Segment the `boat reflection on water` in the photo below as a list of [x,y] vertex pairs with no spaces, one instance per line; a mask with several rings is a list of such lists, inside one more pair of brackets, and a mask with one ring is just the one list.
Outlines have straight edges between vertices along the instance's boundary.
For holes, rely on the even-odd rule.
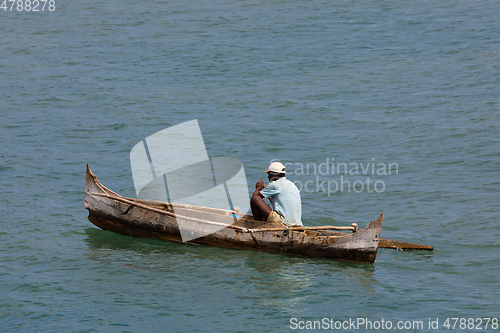
[[[329,300],[345,293],[352,293],[355,289],[355,294],[364,295],[375,292],[376,280],[374,276],[375,267],[369,264],[347,263],[318,258],[299,257],[259,251],[237,250],[206,246],[195,246],[172,242],[165,242],[153,239],[133,238],[94,228],[88,228],[86,242],[89,251],[88,257],[102,264],[140,271],[142,275],[161,275],[162,279],[183,280],[198,286],[223,284],[240,300],[250,300],[263,306],[288,308],[293,309],[295,305]],[[235,288],[242,291],[236,293]]]

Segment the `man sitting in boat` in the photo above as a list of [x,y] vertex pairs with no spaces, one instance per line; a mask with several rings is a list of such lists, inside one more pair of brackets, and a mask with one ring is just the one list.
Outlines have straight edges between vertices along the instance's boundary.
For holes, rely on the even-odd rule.
[[[253,216],[255,220],[267,221],[269,223],[281,223],[287,226],[303,226],[301,219],[301,203],[300,192],[294,183],[285,178],[285,168],[283,164],[279,162],[273,162],[264,173],[268,174],[269,183],[266,187],[262,179],[256,183],[256,189],[253,194],[251,200],[251,208]],[[271,202],[273,207],[272,210],[264,200],[268,197]]]

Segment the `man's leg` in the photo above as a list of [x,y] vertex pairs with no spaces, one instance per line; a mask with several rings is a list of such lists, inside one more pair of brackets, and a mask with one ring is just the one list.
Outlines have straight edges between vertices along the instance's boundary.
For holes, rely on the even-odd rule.
[[252,195],[251,202],[250,201],[252,213],[255,220],[263,221],[266,222],[272,210],[260,195]]

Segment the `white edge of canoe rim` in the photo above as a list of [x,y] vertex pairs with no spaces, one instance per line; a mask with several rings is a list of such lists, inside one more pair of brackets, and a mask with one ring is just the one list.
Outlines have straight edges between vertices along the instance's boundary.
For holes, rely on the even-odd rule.
[[[181,205],[173,205],[174,213],[179,216],[176,220],[183,241],[187,242],[216,232],[233,223],[249,212],[250,204],[248,186],[244,169],[242,162],[235,158],[227,157],[219,157],[209,158],[197,118],[159,131],[138,142],[130,151],[130,160],[133,180],[136,193],[138,199],[154,200],[191,206],[208,207],[226,210],[235,210],[239,213],[228,216],[221,215],[216,218],[217,226],[193,222],[182,218],[187,212],[185,207]],[[207,220],[214,220],[214,215],[207,215]]]

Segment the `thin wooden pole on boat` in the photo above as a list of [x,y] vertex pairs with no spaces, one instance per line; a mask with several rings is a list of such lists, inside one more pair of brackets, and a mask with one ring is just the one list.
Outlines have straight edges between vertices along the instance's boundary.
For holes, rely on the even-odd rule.
[[199,223],[203,223],[213,225],[235,229],[244,232],[248,232],[248,229],[243,227],[237,226],[231,224],[227,224],[216,222],[208,221],[186,216],[179,215],[174,213],[159,209],[155,208],[136,202],[125,199],[125,198],[109,195],[105,193],[91,193],[92,195],[109,198],[110,199],[123,202],[132,205],[145,209],[176,218],[183,219]]
[[93,195],[107,198],[118,201],[162,214],[177,218],[182,219],[190,220],[194,222],[203,223],[214,225],[227,227],[239,230],[245,232],[258,232],[281,231],[291,230],[295,231],[304,230],[347,230],[355,232],[359,231],[356,223],[353,223],[352,226],[344,226],[346,227],[338,226],[329,226],[307,227],[303,226],[299,227],[293,227],[263,228],[250,229],[238,226],[225,224],[223,223],[208,221],[191,217],[179,215],[174,213],[152,207],[133,201],[125,199],[125,198],[107,194],[105,193],[90,193]]
[[278,231],[284,231],[288,230],[292,231],[309,230],[347,230],[355,232],[358,230],[357,225],[358,224],[353,223],[353,226],[349,227],[350,226],[328,226],[306,227],[305,226],[291,227],[263,228],[249,229],[250,232],[257,232]]
[[186,216],[179,215],[174,213],[152,207],[120,197],[111,195],[104,193],[91,193],[92,195],[109,198],[110,199],[123,202],[132,205],[163,214],[182,219],[190,220],[196,222],[228,227],[240,230],[246,232],[258,232],[279,231],[294,230],[292,231],[305,230],[347,230],[355,232],[359,231],[356,223],[353,223],[352,226],[327,226],[307,227],[303,226],[295,227],[262,228],[250,229],[233,225],[229,225],[222,223],[208,221]]

